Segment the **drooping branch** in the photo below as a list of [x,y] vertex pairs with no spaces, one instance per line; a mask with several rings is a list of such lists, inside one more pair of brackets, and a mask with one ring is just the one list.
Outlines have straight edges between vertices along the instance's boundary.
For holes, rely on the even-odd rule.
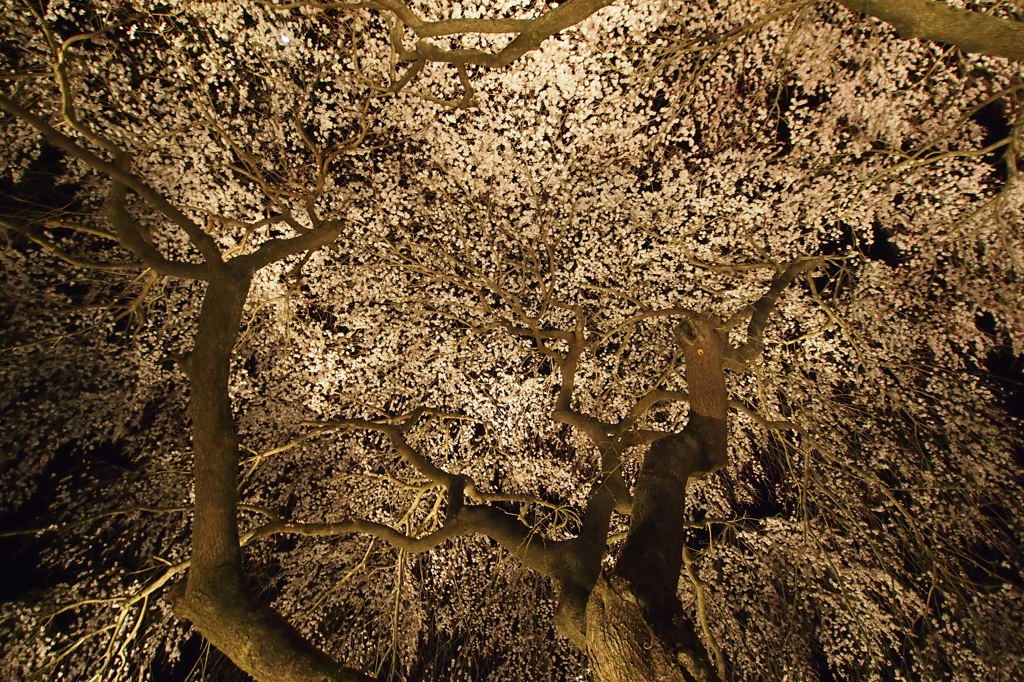
[[36,244],[46,251],[69,264],[76,267],[116,272],[137,270],[142,266],[137,263],[110,263],[97,261],[71,253],[57,245],[51,240],[46,238],[35,225],[28,225],[4,216],[0,216],[0,226],[6,229],[19,234]]
[[[524,54],[539,47],[544,40],[561,31],[579,23],[598,11],[612,4],[615,0],[568,0],[531,19],[479,18],[460,18],[431,21],[423,20],[404,0],[368,0],[364,2],[323,2],[314,0],[285,3],[262,2],[266,6],[285,11],[300,6],[348,11],[369,8],[385,11],[394,16],[397,28],[392,34],[392,44],[401,59],[409,62],[436,61],[459,65],[471,64],[495,68],[507,66]],[[446,50],[429,43],[422,39],[474,33],[479,34],[517,34],[513,40],[497,52],[467,49]],[[401,44],[401,31],[406,27],[419,38],[414,49],[408,50]]]
[[[494,34],[525,33],[532,30],[539,30],[556,26],[563,28],[573,25],[598,9],[595,5],[606,6],[612,2],[567,2],[555,7],[536,19],[470,18],[447,19],[435,21],[425,21],[413,12],[410,7],[400,0],[378,0],[374,3],[392,12],[421,38],[446,36],[471,33]],[[569,5],[586,6],[568,9]]]
[[946,3],[933,0],[837,0],[844,6],[852,11],[872,16],[892,25],[901,37],[931,40],[952,45],[966,52],[980,53],[1019,61],[1024,60],[1024,22],[1000,18],[978,11],[955,8]]
[[675,391],[655,389],[647,392],[637,400],[624,418],[620,421],[620,428],[631,428],[651,407],[660,402],[689,402],[689,394],[684,391]]
[[[481,502],[486,497],[468,477],[447,472],[431,462],[407,441],[405,434],[423,415],[439,413],[422,406],[403,416],[380,421],[352,419],[319,424],[317,428],[344,428],[372,430],[386,435],[398,454],[428,480],[448,488],[448,512],[441,528],[419,538],[406,537],[388,527],[358,521],[307,527],[312,533],[369,532],[404,550],[415,552],[433,547],[447,539],[463,533],[478,533],[492,538],[529,568],[557,580],[560,585],[556,624],[560,633],[581,647],[585,647],[585,610],[590,593],[600,573],[601,561],[608,543],[608,533],[612,511],[616,508],[628,514],[630,502],[627,488],[621,474],[621,454],[627,435],[614,433],[609,425],[570,409],[574,376],[580,356],[587,346],[582,310],[573,309],[578,320],[573,332],[540,332],[535,324],[518,329],[519,335],[532,338],[549,351],[561,374],[562,384],[552,416],[555,420],[575,426],[588,435],[600,452],[602,472],[590,491],[579,534],[571,540],[552,542],[506,513],[482,504],[463,506],[462,494]],[[570,349],[562,354],[546,346],[546,341],[555,339],[567,341]]]

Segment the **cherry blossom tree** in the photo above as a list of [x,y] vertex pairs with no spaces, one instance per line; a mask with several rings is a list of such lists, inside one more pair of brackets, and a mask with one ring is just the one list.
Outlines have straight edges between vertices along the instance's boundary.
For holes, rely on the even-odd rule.
[[257,680],[522,679],[534,680],[1017,679],[1024,672],[1020,541],[1024,517],[1012,502],[1022,493],[1020,420],[1001,402],[1007,393],[988,372],[997,353],[1022,354],[1024,90],[1020,6],[1010,2],[613,2],[120,2],[8,2],[3,3],[3,229],[6,533],[14,566],[37,571],[10,587],[2,605],[3,675],[60,679],[229,679],[243,671]]

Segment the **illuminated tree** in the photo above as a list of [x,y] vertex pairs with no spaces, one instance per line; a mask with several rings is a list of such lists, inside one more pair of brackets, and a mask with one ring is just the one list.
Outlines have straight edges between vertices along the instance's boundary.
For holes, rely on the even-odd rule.
[[[982,370],[996,348],[1021,353],[1023,73],[1013,3],[988,2],[966,10],[926,3],[625,3],[415,4],[365,3],[12,3],[4,8],[4,261],[5,470],[14,540],[54,575],[4,603],[4,673],[133,680],[174,664],[190,626],[257,680],[389,679],[547,679],[1018,678],[1022,670],[1019,493],[1018,427]],[[904,36],[954,41],[965,50],[901,39],[849,9],[895,24]]]

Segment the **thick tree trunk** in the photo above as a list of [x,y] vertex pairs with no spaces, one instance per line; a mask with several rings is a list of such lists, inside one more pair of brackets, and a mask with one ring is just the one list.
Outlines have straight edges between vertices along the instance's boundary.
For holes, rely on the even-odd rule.
[[222,575],[232,577],[240,574],[241,560],[236,516],[238,500],[238,442],[228,391],[231,353],[238,337],[243,307],[248,293],[249,278],[213,277],[207,287],[199,317],[194,347],[184,364],[191,386],[189,410],[193,433],[195,493],[196,502],[192,542],[193,554],[189,582],[190,591],[207,582],[217,583]]
[[966,52],[972,52],[1024,61],[1024,22],[998,18],[981,12],[955,8],[945,3],[932,0],[839,0],[840,4],[851,10],[875,17],[892,25],[901,37],[926,39],[953,45]]
[[612,511],[615,506],[615,495],[608,483],[613,474],[609,473],[602,478],[591,493],[584,515],[580,535],[566,546],[565,550],[561,552],[556,574],[561,584],[555,624],[558,631],[580,649],[587,650],[587,610],[592,591],[601,574],[601,561],[607,548],[607,538]]
[[667,648],[663,640],[652,628],[625,580],[601,576],[592,590],[586,611],[587,627],[587,653],[596,677],[601,682],[634,682],[638,680],[649,680],[661,682],[688,682],[688,678]]
[[186,587],[170,597],[177,614],[193,623],[200,633],[234,662],[260,682],[333,682],[366,681],[372,678],[338,665],[306,640],[270,608],[253,599],[245,584],[242,568],[237,519],[238,493],[238,440],[228,392],[231,353],[239,335],[242,312],[251,279],[250,273],[235,273],[223,268],[212,274],[199,317],[194,348],[184,364],[191,383],[190,411],[193,432],[195,491],[195,512],[192,537],[192,562]]
[[601,577],[591,594],[586,613],[587,650],[600,682],[625,682],[636,679],[717,681],[717,674],[691,622],[685,618],[676,592],[681,573],[684,536],[685,491],[688,480],[713,472],[726,464],[727,398],[723,368],[725,344],[714,319],[688,321],[680,340],[683,347],[691,405],[689,422],[683,431],[655,442],[646,454],[637,480],[629,531],[613,575]]
[[175,613],[191,622],[210,643],[230,658],[234,664],[260,682],[367,682],[373,679],[359,672],[342,667],[307,641],[288,623],[270,608],[256,601],[237,580],[222,580],[221,586],[206,582],[202,589],[195,587],[191,575],[184,597],[174,602]]

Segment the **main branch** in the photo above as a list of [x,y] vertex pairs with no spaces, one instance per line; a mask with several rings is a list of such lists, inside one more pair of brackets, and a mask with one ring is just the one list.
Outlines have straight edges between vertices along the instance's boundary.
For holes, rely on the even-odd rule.
[[955,8],[946,3],[933,0],[837,0],[844,6],[852,11],[872,16],[892,25],[901,37],[931,40],[952,45],[966,52],[978,53],[1020,61],[1024,60],[1024,22],[1000,18],[978,11]]

